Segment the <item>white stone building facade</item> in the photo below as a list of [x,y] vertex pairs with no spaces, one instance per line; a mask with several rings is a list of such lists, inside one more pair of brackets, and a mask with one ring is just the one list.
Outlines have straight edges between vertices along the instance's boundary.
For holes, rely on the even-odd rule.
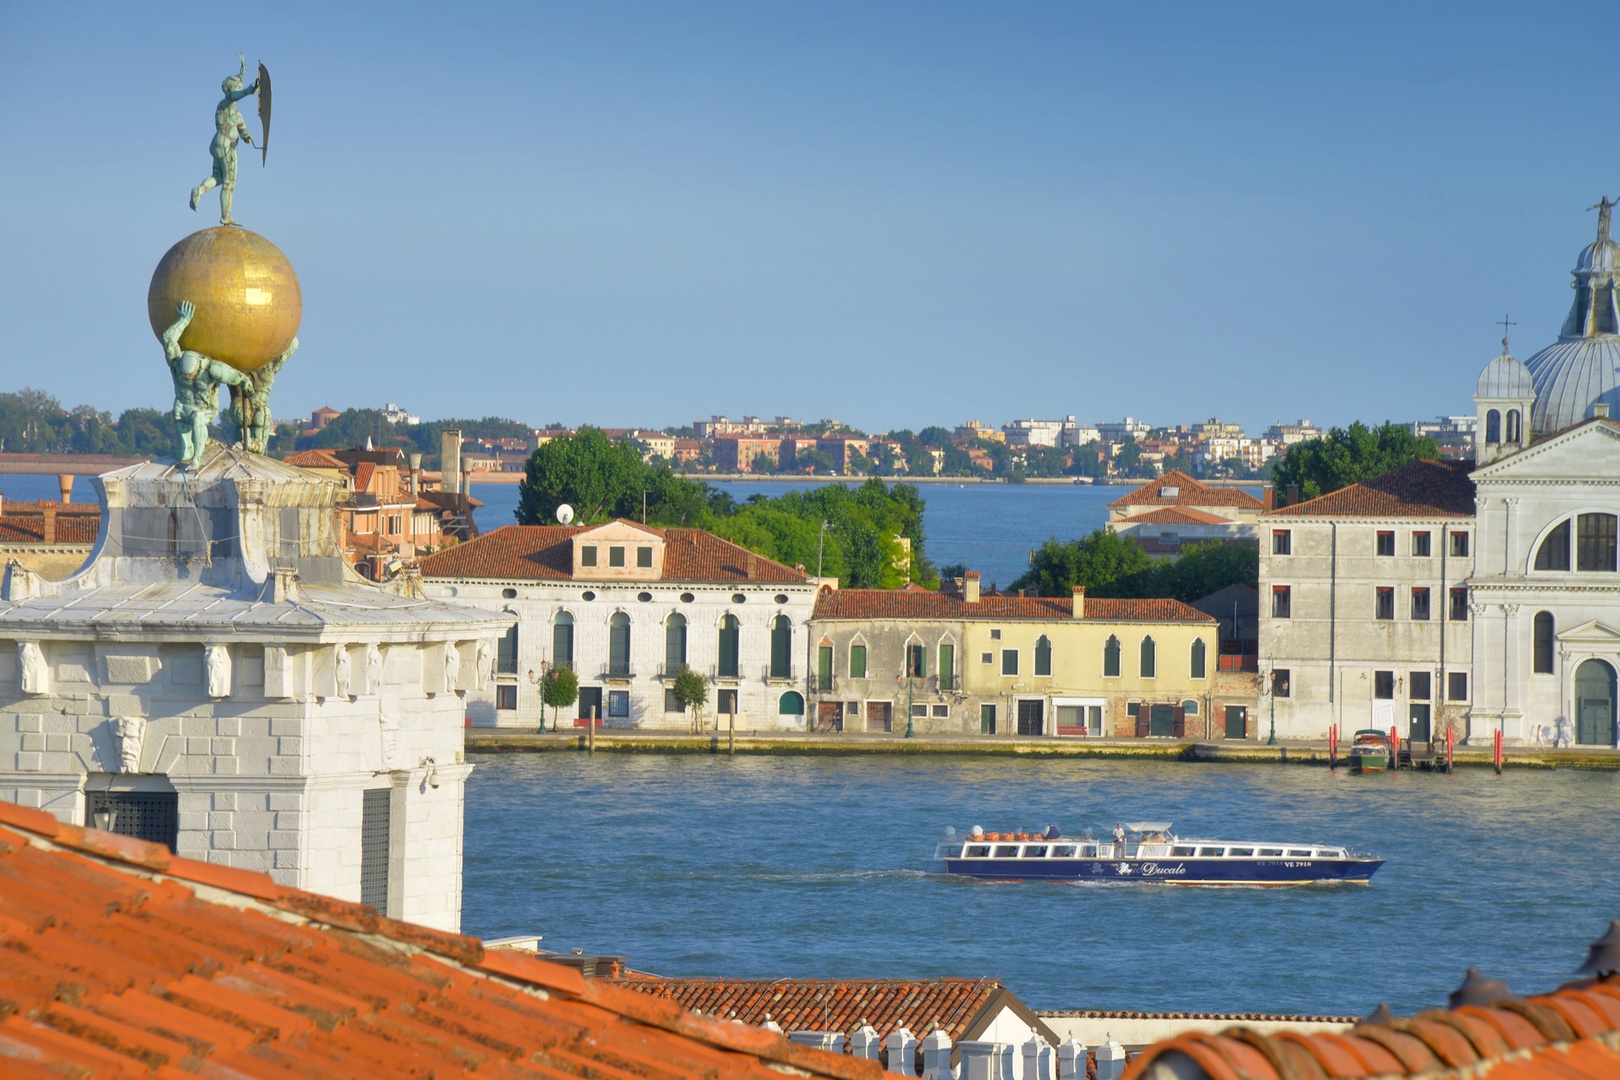
[[472,696],[468,714],[475,725],[538,729],[543,722],[539,682],[549,664],[569,664],[579,680],[580,699],[555,717],[547,709],[544,724],[571,728],[599,719],[602,727],[688,730],[693,720],[668,693],[683,663],[710,680],[709,700],[701,713],[706,730],[735,724],[738,729],[806,729],[808,627],[818,586],[802,572],[774,562],[698,529],[652,528],[621,520],[598,526],[508,526],[423,560],[424,585],[429,595],[516,620],[498,648],[494,685]]

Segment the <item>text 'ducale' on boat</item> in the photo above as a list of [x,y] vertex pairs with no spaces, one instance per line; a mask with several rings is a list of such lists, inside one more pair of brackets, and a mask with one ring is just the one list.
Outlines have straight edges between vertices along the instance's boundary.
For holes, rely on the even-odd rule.
[[1172,884],[1272,886],[1333,883],[1367,884],[1384,860],[1336,846],[1313,843],[1287,843],[1178,837],[1167,822],[1134,822],[1115,826],[1111,840],[1064,836],[1055,825],[1038,832],[987,832],[975,825],[965,836],[950,829],[935,851],[936,868],[947,874],[999,881],[1022,880],[1090,881],[1116,883],[1149,881]]

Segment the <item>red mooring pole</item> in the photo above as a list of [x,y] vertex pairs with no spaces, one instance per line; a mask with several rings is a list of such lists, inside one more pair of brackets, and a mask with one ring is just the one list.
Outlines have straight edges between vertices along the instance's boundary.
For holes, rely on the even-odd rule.
[[1453,728],[1448,727],[1446,731],[1446,770],[1448,774],[1452,772],[1453,766],[1453,756],[1455,732]]
[[1336,770],[1337,766],[1338,738],[1338,732],[1337,725],[1330,725],[1329,732],[1329,742],[1330,770]]
[[1503,740],[1501,731],[1497,730],[1493,736],[1493,756],[1495,772],[1499,775],[1503,772]]
[[1391,759],[1389,767],[1393,771],[1397,770],[1399,766],[1399,752],[1401,744],[1397,726],[1392,725],[1390,732],[1391,750]]

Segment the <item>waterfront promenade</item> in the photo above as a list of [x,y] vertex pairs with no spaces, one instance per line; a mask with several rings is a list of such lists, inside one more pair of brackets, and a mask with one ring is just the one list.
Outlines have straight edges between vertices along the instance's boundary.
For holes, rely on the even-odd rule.
[[[1326,742],[1288,740],[1272,746],[1263,743],[1159,739],[1046,738],[920,736],[908,739],[902,734],[757,732],[750,730],[704,732],[597,730],[593,751],[606,754],[730,754],[774,756],[966,756],[1028,758],[1083,758],[1201,763],[1284,764],[1328,767],[1330,755]],[[589,750],[590,740],[581,728],[542,733],[513,729],[467,728],[466,747],[470,753],[563,753]],[[1620,770],[1620,750],[1601,748],[1506,747],[1504,751],[1504,768]],[[1456,768],[1490,768],[1493,764],[1491,747],[1457,746],[1453,757]],[[1348,770],[1348,745],[1340,744],[1339,766]]]

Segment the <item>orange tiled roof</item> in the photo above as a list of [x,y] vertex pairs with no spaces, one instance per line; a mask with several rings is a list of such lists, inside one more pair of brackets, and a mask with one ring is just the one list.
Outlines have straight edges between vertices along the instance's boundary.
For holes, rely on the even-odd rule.
[[6,501],[0,509],[0,544],[44,544],[45,511],[48,507],[55,511],[55,545],[92,545],[95,541],[100,527],[100,505]]
[[[596,526],[511,526],[503,527],[453,548],[427,557],[420,562],[424,578],[484,578],[504,580],[572,580],[572,536]],[[763,582],[798,583],[808,580],[804,574],[702,530],[686,528],[657,528],[624,522],[665,540],[663,581],[684,582]]]
[[[941,592],[869,589],[825,589],[818,595],[813,619],[861,619],[878,618],[913,619],[1072,620],[1072,599],[983,593],[979,602],[970,604],[962,597]],[[1216,621],[1181,601],[1170,599],[1115,599],[1087,597],[1084,602],[1085,621],[1210,622]]]
[[[1232,506],[1257,510],[1264,506],[1257,498],[1238,488],[1210,486],[1179,470],[1173,470],[1113,501],[1110,507],[1151,506]],[[1161,490],[1167,487],[1179,489],[1174,497],[1162,496]]]
[[1234,524],[1227,519],[1189,507],[1172,506],[1149,511],[1122,519],[1114,524],[1147,524],[1162,525],[1166,524],[1189,525],[1229,525]]
[[1463,461],[1419,460],[1396,468],[1377,477],[1305,502],[1266,512],[1268,517],[1299,516],[1342,517],[1473,517],[1475,513],[1475,484],[1469,475],[1474,463]]
[[[755,1026],[770,1019],[786,1031],[807,1030],[849,1033],[865,1023],[885,1034],[904,1025],[920,1036],[939,1026],[956,1042],[978,1035],[981,1025],[1009,1004],[1035,1026],[1045,1026],[993,978],[946,978],[926,980],[844,979],[790,979],[762,980],[666,978],[636,973],[606,981],[675,1002],[684,1008]],[[1053,1044],[1059,1040],[1047,1030]]]
[[1132,1061],[1125,1080],[1150,1075],[1159,1065],[1188,1080],[1201,1077],[1252,1080],[1291,1080],[1296,1077],[1422,1077],[1443,1080],[1488,1077],[1492,1080],[1611,1079],[1620,1075],[1620,982],[1610,981],[1497,1004],[1425,1012],[1413,1018],[1361,1023],[1348,1032],[1307,1034],[1287,1031],[1265,1036],[1236,1026],[1218,1034],[1188,1033],[1154,1044]]
[[478,940],[379,917],[371,908],[278,886],[266,875],[173,857],[163,846],[61,824],[41,811],[0,803],[0,1000],[0,1052],[7,1077],[217,1076],[230,1078],[396,1076],[750,1078],[781,1080],[783,1074],[881,1080],[878,1064],[797,1046],[766,1030],[693,1015],[671,1003],[590,979],[565,966],[506,951],[486,951]]
[[283,459],[286,464],[306,468],[326,468],[347,471],[347,465],[335,456],[332,451],[324,449],[313,449],[289,455]]

